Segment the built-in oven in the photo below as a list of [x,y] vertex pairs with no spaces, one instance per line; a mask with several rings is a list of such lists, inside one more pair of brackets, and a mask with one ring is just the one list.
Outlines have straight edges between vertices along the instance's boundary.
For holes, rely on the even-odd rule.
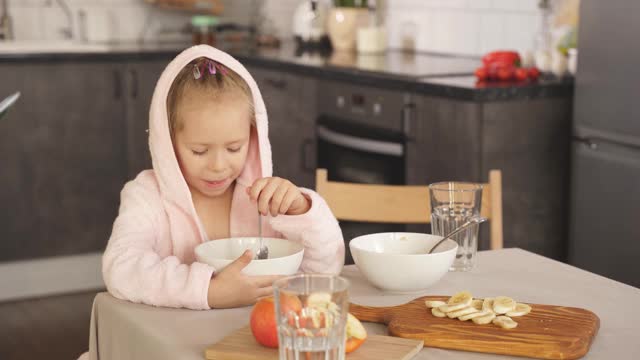
[[[320,112],[317,122],[317,166],[328,170],[329,180],[355,183],[401,185],[406,184],[406,154],[407,134],[405,133],[407,118],[411,114],[406,110],[411,106],[410,97],[400,91],[395,91],[335,82],[324,82],[320,85],[319,106]],[[405,231],[407,226],[401,224],[371,223],[340,221],[346,246],[353,237],[376,232]],[[347,245],[346,263],[350,265],[353,261]]]

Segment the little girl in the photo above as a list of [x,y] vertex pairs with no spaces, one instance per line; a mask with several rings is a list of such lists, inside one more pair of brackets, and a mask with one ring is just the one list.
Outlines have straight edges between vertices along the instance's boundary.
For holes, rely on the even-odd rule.
[[338,223],[323,199],[313,191],[297,187],[288,180],[272,176],[272,163],[266,110],[256,83],[244,67],[228,54],[206,45],[200,45],[185,50],[168,65],[158,81],[151,104],[149,127],[149,143],[154,170],[144,170],[121,191],[121,205],[103,259],[103,276],[109,292],[117,298],[159,306],[199,309],[222,308],[250,305],[260,297],[271,294],[275,276],[246,276],[240,271],[252,260],[253,254],[248,250],[233,263],[221,271],[195,261],[194,248],[205,241],[230,237],[258,235],[258,211],[264,216],[263,236],[281,237],[302,243],[305,249],[301,270],[306,272],[340,273],[344,259],[344,243]]

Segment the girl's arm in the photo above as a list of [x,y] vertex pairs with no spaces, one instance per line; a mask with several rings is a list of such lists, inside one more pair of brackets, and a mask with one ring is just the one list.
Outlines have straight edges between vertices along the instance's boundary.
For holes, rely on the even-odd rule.
[[[196,262],[190,265],[183,264],[176,256],[162,256],[158,253],[157,248],[170,249],[171,247],[165,215],[159,195],[154,188],[154,180],[140,175],[137,179],[126,184],[121,193],[121,202],[119,214],[115,221],[110,239],[104,254],[102,270],[105,283],[109,292],[116,297],[134,302],[159,306],[180,307],[195,309],[208,309],[207,294],[213,270],[210,266]],[[165,249],[165,254],[170,252]]]
[[344,262],[345,251],[342,233],[337,220],[324,200],[312,190],[300,188],[302,192],[311,202],[311,207],[306,213],[299,215],[279,215],[271,219],[271,225],[274,230],[282,234],[285,238],[302,243],[305,248],[304,257],[300,268],[305,272],[337,274],[341,272]]

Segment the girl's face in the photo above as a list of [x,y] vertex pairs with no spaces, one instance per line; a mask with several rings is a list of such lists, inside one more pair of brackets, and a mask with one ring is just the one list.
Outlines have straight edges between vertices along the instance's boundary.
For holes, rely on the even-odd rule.
[[236,93],[222,94],[216,100],[197,91],[185,89],[182,97],[177,106],[177,120],[180,125],[176,130],[174,142],[174,148],[184,177],[191,191],[194,196],[216,197],[225,193],[230,187],[242,171],[247,157],[249,144],[251,121],[251,114],[250,107],[243,95]]

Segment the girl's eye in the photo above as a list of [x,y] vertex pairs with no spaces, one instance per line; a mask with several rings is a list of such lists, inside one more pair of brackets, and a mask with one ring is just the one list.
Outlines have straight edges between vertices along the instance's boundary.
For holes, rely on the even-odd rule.
[[207,152],[206,148],[205,150],[201,151],[192,150],[192,153],[197,156],[199,156],[203,155]]
[[241,148],[242,147],[237,147],[233,148],[228,148],[227,150],[232,153],[234,153],[238,152]]

